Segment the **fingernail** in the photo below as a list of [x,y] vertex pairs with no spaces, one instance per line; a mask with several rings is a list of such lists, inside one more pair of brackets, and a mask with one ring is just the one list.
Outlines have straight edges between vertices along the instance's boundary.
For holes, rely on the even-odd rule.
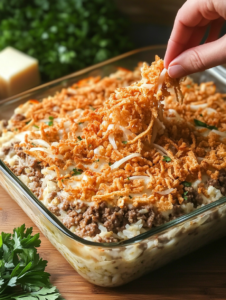
[[186,75],[185,69],[180,65],[172,65],[174,66],[170,66],[168,69],[169,76],[173,78],[177,78],[182,77]]

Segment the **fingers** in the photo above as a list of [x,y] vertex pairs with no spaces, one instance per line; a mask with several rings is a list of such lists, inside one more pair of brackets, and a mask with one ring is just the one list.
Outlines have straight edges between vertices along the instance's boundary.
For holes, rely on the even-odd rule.
[[[216,9],[222,10],[224,4],[226,12],[226,1],[218,0],[187,0],[180,10],[178,12],[170,38],[168,44],[166,54],[164,60],[165,67],[168,68],[171,61],[175,58],[181,53],[187,49],[191,47],[190,44],[191,41],[197,39],[195,38],[197,31],[202,31],[201,27],[203,28],[207,25],[212,21],[220,17],[219,13]],[[214,6],[212,2],[217,2],[218,5]],[[192,45],[192,46],[197,45],[196,40]]]
[[220,32],[225,21],[223,18],[218,18],[220,19],[217,19],[213,21],[212,20],[210,31],[207,39],[206,42],[207,43],[214,41],[219,38]]
[[201,27],[197,27],[195,31],[195,34],[193,34],[188,42],[189,46],[189,48],[191,48],[199,45],[201,42],[204,36],[206,31],[207,31],[208,25]]
[[182,77],[190,74],[210,68],[216,66],[220,64],[226,63],[226,50],[225,52],[226,44],[226,35],[216,41],[198,46],[187,50],[182,53],[175,59],[171,62],[168,68],[168,72],[171,77],[174,78]]

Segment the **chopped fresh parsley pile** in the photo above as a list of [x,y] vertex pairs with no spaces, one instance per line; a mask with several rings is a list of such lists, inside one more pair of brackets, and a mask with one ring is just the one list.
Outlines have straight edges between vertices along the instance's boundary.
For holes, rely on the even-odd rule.
[[41,242],[39,238],[39,234],[32,235],[32,227],[26,229],[24,224],[22,226],[15,229],[12,234],[2,232],[0,236],[0,300],[53,300],[60,299],[60,294],[57,292],[56,287],[51,286],[49,279],[50,274],[44,271],[47,264],[47,261],[40,258],[36,248],[39,247]]
[[81,141],[83,139],[79,136],[77,136],[77,139]]
[[195,126],[203,127],[211,130],[215,129],[215,130],[219,129],[215,126],[209,125],[199,120],[195,119],[194,120]]
[[129,22],[125,15],[121,15],[116,6],[115,1],[97,0],[93,1],[85,0],[31,0],[27,1],[23,0],[0,0],[0,51],[8,46],[12,46],[21,51],[38,59],[42,81],[47,81],[52,80],[118,55],[134,48],[128,34],[129,26]]
[[172,159],[168,156],[163,156],[163,160],[162,161],[166,162],[170,162],[171,160]]

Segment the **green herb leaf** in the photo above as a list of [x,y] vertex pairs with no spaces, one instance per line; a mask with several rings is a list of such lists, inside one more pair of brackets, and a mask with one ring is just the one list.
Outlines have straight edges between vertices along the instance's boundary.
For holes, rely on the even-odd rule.
[[186,201],[188,199],[186,195],[188,194],[188,191],[187,191],[183,193],[183,197]]
[[129,179],[131,178],[127,177],[128,180],[131,180]]
[[30,120],[26,122],[26,125],[30,123],[32,121]]
[[39,125],[38,127],[37,125],[33,124],[34,127],[38,129],[39,129]]
[[98,159],[94,162],[99,162],[99,159]]
[[201,117],[204,117],[202,116],[204,115],[200,114]]
[[184,181],[180,183],[186,187],[191,187],[192,183],[191,185],[191,182]]
[[125,141],[122,141],[123,144],[127,144],[129,142]]
[[132,199],[132,196],[129,195],[129,198]]
[[199,120],[195,119],[194,120],[195,126],[203,127],[211,130],[215,129],[215,130],[219,129],[216,127],[211,125],[207,125],[207,124]]
[[44,287],[42,288],[32,289],[32,291],[28,294],[23,294],[19,296],[12,296],[12,298],[10,299],[21,300],[54,300],[59,299],[60,294],[57,292],[56,287]]
[[51,287],[49,280],[50,274],[44,271],[48,262],[40,258],[36,248],[39,247],[41,242],[39,238],[39,234],[32,235],[32,228],[26,228],[24,224],[21,226],[14,229],[13,234],[10,234],[2,232],[0,236],[0,299],[15,299],[30,300],[34,299],[44,300],[42,299],[51,300],[55,300],[60,296],[55,287]]
[[91,106],[90,105],[90,109],[94,111],[97,109],[95,108],[94,108]]
[[81,141],[83,139],[79,136],[77,136],[77,139]]
[[[0,50],[12,44],[15,48],[36,58],[39,62],[42,81],[49,81],[71,73],[125,52],[133,48],[128,32],[129,28],[129,23],[127,18],[120,15],[113,1],[100,0],[96,1],[88,1],[80,0],[66,1],[62,0],[58,1],[42,0],[28,1],[0,0],[0,14],[1,18],[0,27],[1,36],[0,43]],[[112,46],[117,44],[117,48]]]
[[74,167],[72,176],[80,175],[84,172],[82,171],[84,170],[75,168]]
[[49,126],[53,126],[53,122],[54,118],[55,117],[49,116],[49,120],[51,120],[47,123],[48,125]]
[[78,125],[80,125],[84,123],[85,122],[79,122]]
[[110,166],[113,164],[110,162],[107,164]]
[[187,88],[191,88],[191,85],[186,85]]
[[162,161],[166,162],[170,162],[171,160],[172,159],[168,156],[162,156],[164,157]]

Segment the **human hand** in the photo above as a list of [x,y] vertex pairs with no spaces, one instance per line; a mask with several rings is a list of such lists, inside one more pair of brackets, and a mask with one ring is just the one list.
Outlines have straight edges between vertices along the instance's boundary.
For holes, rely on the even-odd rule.
[[[178,12],[168,44],[166,54],[164,60],[165,68],[167,68],[169,75],[173,78],[181,77],[216,66],[223,63],[226,63],[226,35],[218,39],[222,26],[226,18],[226,0],[187,0]],[[199,45],[209,25],[211,25],[209,35],[204,45]]]

